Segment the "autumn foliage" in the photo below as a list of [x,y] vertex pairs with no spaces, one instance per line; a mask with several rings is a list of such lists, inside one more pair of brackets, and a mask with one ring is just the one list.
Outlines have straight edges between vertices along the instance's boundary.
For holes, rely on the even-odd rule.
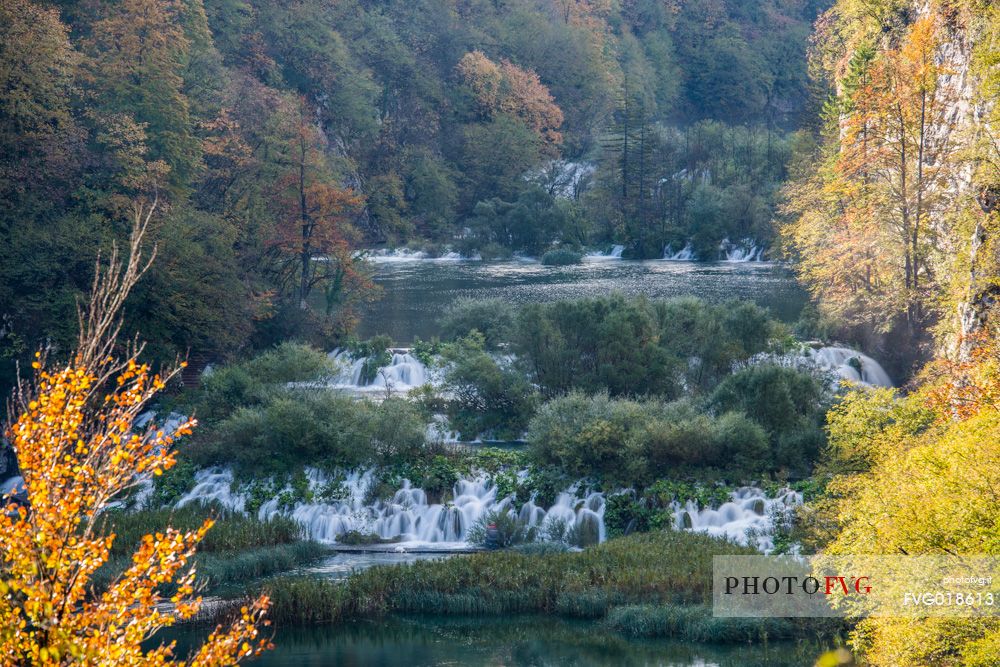
[[559,129],[563,122],[563,114],[547,88],[533,71],[523,69],[505,59],[497,64],[480,51],[469,52],[459,61],[457,69],[466,84],[473,90],[478,104],[483,114],[490,117],[497,113],[503,113],[519,118],[548,144],[557,145],[563,141]]
[[[93,591],[92,576],[107,560],[116,535],[98,530],[98,517],[114,500],[174,465],[173,440],[190,432],[196,423],[191,419],[169,435],[152,426],[141,432],[133,429],[136,418],[172,374],[158,375],[136,359],[142,347],[131,345],[120,358],[115,353],[124,298],[149,264],[141,264],[139,248],[153,209],[144,214],[137,210],[129,257],[122,267],[113,251],[107,270],[98,270],[89,307],[81,310],[79,343],[69,361],[57,364],[40,352],[34,357],[32,379],[21,384],[15,397],[6,434],[17,455],[27,497],[26,506],[7,496],[0,520],[0,665],[231,665],[268,647],[259,630],[269,601],[263,596],[247,604],[232,625],[217,627],[201,648],[185,658],[174,656],[172,642],[155,646],[155,632],[195,615],[201,607],[191,557],[213,522],[208,520],[196,531],[182,532],[170,528],[144,537],[128,568],[102,592]],[[167,599],[158,592],[167,583],[176,583],[176,593]]]

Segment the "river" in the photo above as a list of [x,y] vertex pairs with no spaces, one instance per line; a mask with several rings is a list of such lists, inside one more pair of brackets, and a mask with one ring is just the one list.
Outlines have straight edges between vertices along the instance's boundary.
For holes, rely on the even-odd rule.
[[516,304],[572,298],[602,296],[616,291],[629,296],[643,295],[652,298],[696,296],[711,302],[739,299],[753,301],[769,309],[776,318],[789,322],[796,320],[808,297],[787,266],[768,262],[727,262],[705,263],[660,260],[640,261],[589,258],[581,264],[562,267],[548,267],[532,261],[515,260],[500,262],[445,260],[412,260],[376,261],[373,278],[383,289],[382,297],[363,311],[358,335],[363,338],[386,333],[399,345],[407,344],[417,337],[426,340],[439,334],[439,317],[449,305],[462,298],[498,298]]

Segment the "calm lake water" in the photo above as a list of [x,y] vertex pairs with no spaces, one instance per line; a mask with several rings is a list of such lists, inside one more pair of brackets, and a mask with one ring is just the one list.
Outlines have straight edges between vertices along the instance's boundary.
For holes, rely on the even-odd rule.
[[444,310],[459,298],[501,298],[515,304],[606,295],[616,291],[629,296],[645,295],[654,299],[690,295],[714,302],[736,299],[752,300],[770,309],[773,315],[785,321],[796,320],[808,297],[786,266],[761,262],[731,263],[708,263],[657,261],[593,260],[569,267],[546,267],[537,262],[517,261],[495,262],[418,260],[376,263],[374,278],[384,289],[383,297],[365,310],[358,333],[363,338],[386,333],[400,345],[410,342],[416,337],[428,339],[439,333],[438,321]]
[[[519,616],[498,618],[414,617],[390,616],[382,619],[326,626],[277,629],[274,639],[275,649],[249,664],[259,667],[297,667],[344,666],[387,667],[476,666],[532,667],[573,665],[585,667],[799,667],[812,664],[824,648],[813,644],[778,643],[767,646],[717,646],[660,640],[635,640],[604,632],[597,623],[563,620],[542,616]],[[189,629],[177,636],[180,652],[196,634]]]

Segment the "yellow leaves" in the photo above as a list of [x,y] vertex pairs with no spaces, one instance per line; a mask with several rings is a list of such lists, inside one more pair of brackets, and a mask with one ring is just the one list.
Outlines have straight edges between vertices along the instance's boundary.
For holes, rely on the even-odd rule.
[[[4,632],[0,632],[0,655],[15,663],[60,664],[99,655],[98,664],[148,664],[174,664],[162,650],[152,654],[143,648],[143,640],[179,618],[191,618],[200,606],[200,599],[191,597],[195,591],[193,573],[182,571],[213,522],[208,521],[198,530],[183,534],[171,529],[144,537],[129,569],[97,600],[88,595],[90,577],[108,558],[114,534],[83,539],[78,526],[98,515],[108,500],[133,485],[146,470],[157,476],[174,464],[174,454],[167,449],[174,439],[159,431],[143,436],[131,432],[134,420],[150,397],[164,385],[160,378],[150,379],[149,367],[131,360],[110,383],[107,396],[90,396],[98,372],[76,364],[50,372],[38,361],[32,395],[23,414],[18,415],[7,433],[17,453],[31,502],[31,514],[21,507],[0,513],[0,557],[5,563],[0,595],[8,609],[3,613]],[[201,664],[231,664],[262,649],[251,642],[264,609],[258,606],[248,619],[243,617],[230,631],[214,633],[216,644],[202,650],[211,658]],[[175,611],[168,613],[157,612],[159,586],[176,581]],[[182,426],[173,436],[189,434],[193,421]]]

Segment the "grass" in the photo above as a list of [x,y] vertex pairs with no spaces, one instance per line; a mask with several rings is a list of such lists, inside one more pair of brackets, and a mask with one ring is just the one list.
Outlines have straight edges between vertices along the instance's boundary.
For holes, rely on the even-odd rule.
[[412,564],[368,569],[342,582],[303,577],[280,577],[267,584],[273,603],[269,616],[279,625],[330,623],[391,613],[491,616],[537,612],[561,617],[599,620],[606,629],[628,637],[660,637],[719,643],[766,641],[817,635],[826,639],[844,628],[836,619],[713,619],[711,608],[712,555],[756,553],[749,549],[695,533],[662,531],[618,538],[580,552],[546,552],[529,554],[514,551],[486,552],[437,561],[419,561]]
[[105,514],[99,524],[99,530],[104,533],[114,532],[116,537],[111,554],[132,554],[144,535],[161,532],[168,526],[184,531],[195,530],[210,516],[216,521],[199,547],[199,552],[233,552],[262,547],[270,547],[290,544],[301,540],[303,536],[302,527],[290,519],[279,517],[263,522],[254,517],[227,511],[219,507],[194,505],[179,509],[157,509],[134,512],[115,511]]
[[[168,526],[183,530],[193,530],[201,526],[210,515],[217,520],[200,545],[194,560],[205,593],[217,593],[223,589],[290,570],[325,555],[329,549],[315,542],[303,540],[301,527],[289,518],[279,518],[262,522],[253,517],[223,511],[218,508],[193,506],[176,510],[148,510],[134,513],[108,512],[99,527],[102,532],[114,532],[116,536],[109,561],[95,573],[91,581],[96,591],[104,590],[130,563],[132,555],[144,535],[161,532]],[[163,588],[165,595],[174,592],[171,586]]]
[[344,584],[297,578],[279,578],[269,584],[275,602],[271,616],[279,623],[333,621],[388,612],[420,612],[450,614],[503,614],[517,612],[539,612],[591,618],[603,617],[613,606],[625,604],[701,604],[710,599],[712,556],[718,554],[749,554],[755,551],[696,534],[662,531],[613,540],[581,552],[527,554],[510,551],[481,553],[439,561],[422,561],[402,566],[373,568],[353,576]]

